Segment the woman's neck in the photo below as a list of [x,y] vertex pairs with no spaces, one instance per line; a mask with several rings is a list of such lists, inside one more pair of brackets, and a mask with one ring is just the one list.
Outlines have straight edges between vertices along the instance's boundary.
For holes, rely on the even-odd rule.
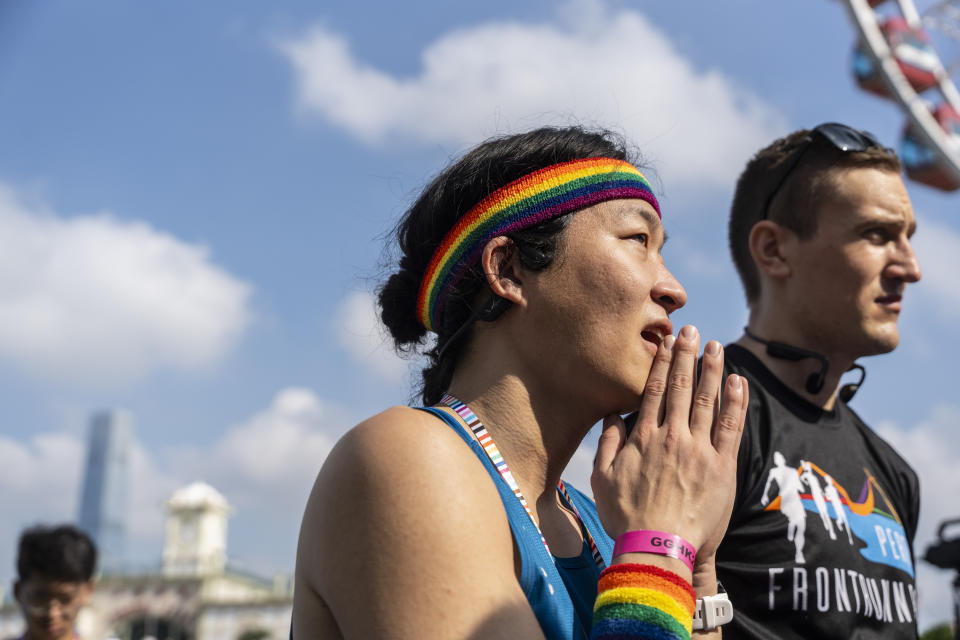
[[530,502],[555,501],[556,487],[562,473],[585,436],[595,421],[588,417],[578,417],[579,412],[561,402],[540,403],[535,400],[539,397],[552,397],[534,393],[521,377],[516,375],[504,375],[495,380],[480,384],[472,377],[455,377],[449,391],[473,410],[491,435],[522,491]]

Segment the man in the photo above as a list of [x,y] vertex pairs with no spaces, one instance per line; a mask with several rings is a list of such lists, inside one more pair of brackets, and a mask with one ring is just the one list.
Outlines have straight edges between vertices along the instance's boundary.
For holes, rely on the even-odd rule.
[[26,624],[26,630],[20,640],[65,640],[78,638],[74,628],[78,612],[88,602],[93,590],[97,551],[93,541],[84,533],[70,524],[54,527],[39,526],[25,530],[20,537],[17,560],[18,577],[13,586],[15,598],[21,606]]
[[[733,622],[724,626],[724,638],[916,638],[916,593],[911,545],[918,518],[918,480],[911,467],[846,405],[857,387],[840,388],[840,378],[860,357],[890,352],[899,342],[897,322],[906,285],[922,275],[909,242],[916,225],[896,155],[867,133],[834,123],[790,134],[757,153],[738,180],[729,226],[731,251],[745,289],[750,313],[744,336],[726,349],[726,369],[750,379],[750,404],[738,462],[738,492],[729,528],[717,556],[718,575],[736,609]],[[849,537],[835,535],[821,487],[826,487],[836,525],[845,529]]]

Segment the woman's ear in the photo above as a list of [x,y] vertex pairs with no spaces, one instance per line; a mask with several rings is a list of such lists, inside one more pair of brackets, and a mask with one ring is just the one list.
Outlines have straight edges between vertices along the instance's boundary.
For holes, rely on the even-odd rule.
[[763,220],[756,223],[751,230],[748,240],[750,252],[759,272],[771,278],[780,279],[788,277],[792,271],[789,258],[791,254],[789,245],[796,242],[795,234],[776,223],[768,220]]
[[481,264],[487,283],[493,294],[516,304],[521,303],[523,299],[522,282],[519,277],[519,254],[515,245],[512,240],[505,236],[496,236],[485,245],[481,258]]

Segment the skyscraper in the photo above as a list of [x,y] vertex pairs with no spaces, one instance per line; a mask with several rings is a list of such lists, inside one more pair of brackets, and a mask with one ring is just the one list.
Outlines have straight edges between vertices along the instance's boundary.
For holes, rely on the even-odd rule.
[[104,411],[96,414],[91,418],[87,460],[78,520],[79,526],[90,534],[100,549],[101,567],[108,570],[117,568],[124,560],[128,510],[127,495],[129,454],[132,432],[132,415],[123,411]]

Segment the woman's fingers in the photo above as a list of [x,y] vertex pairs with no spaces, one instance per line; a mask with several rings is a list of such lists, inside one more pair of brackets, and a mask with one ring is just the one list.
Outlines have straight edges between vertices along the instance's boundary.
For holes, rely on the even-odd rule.
[[[630,437],[643,441],[643,432],[664,425],[672,425],[675,429],[687,426],[693,436],[710,437],[712,443],[719,453],[735,452],[739,444],[747,407],[748,392],[746,380],[736,375],[728,376],[721,403],[720,389],[723,382],[723,347],[714,340],[707,344],[703,354],[699,382],[697,378],[697,360],[700,336],[695,327],[687,325],[683,328],[677,338],[666,336],[658,351],[648,377],[636,427]],[[622,421],[618,415],[616,438],[610,433],[609,455],[598,452],[597,465],[603,460],[604,469],[609,468],[622,446],[626,436]],[[602,439],[606,436],[608,425],[606,420]]]
[[611,466],[626,439],[626,429],[623,419],[617,414],[607,416],[604,420],[602,432],[599,439],[596,456],[594,462],[594,473],[605,473]]
[[672,365],[668,375],[667,388],[665,421],[668,425],[677,427],[682,425],[689,428],[692,397],[696,376],[696,364],[699,351],[699,334],[694,326],[688,325],[682,328],[673,348],[674,355]]
[[710,437],[712,427],[718,415],[720,394],[723,370],[723,350],[719,342],[710,340],[705,347],[701,363],[700,379],[693,397],[693,404],[690,421],[691,432],[702,437]]
[[661,420],[662,408],[667,390],[667,377],[669,373],[676,340],[673,335],[666,335],[662,341],[648,375],[636,424],[631,435],[638,438],[645,425],[659,426]]
[[733,445],[733,449],[734,455],[737,455],[740,445],[745,424],[746,417],[749,406],[749,389],[748,380],[744,377],[741,376],[742,391],[741,406],[741,412],[739,418],[738,427],[735,441]]
[[713,442],[716,449],[721,455],[736,455],[740,443],[749,397],[747,379],[732,373],[726,381],[721,408],[716,423],[713,435]]

